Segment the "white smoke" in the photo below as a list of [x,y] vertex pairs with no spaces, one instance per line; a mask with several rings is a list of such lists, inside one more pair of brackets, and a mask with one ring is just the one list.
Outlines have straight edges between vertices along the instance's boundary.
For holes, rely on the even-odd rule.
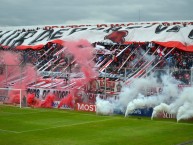
[[[157,94],[158,95],[153,95],[146,97],[148,96],[141,95],[141,97],[137,97],[128,103],[127,108],[125,114],[125,118],[128,114],[132,114],[135,109],[139,109],[150,108],[154,107],[160,104],[161,103],[165,103],[172,102],[172,100],[176,100],[175,99],[178,94],[178,90],[177,86],[178,82],[173,79],[173,78],[168,75],[163,75],[161,78],[162,82],[161,84],[157,83],[157,85],[149,86],[147,86],[147,90],[149,88],[162,87],[162,92]],[[148,83],[153,83],[149,77],[147,77],[146,80],[150,82]]]
[[113,107],[114,109],[113,105],[114,106],[112,102],[110,101],[112,100],[105,100],[101,99],[98,95],[96,98],[96,114],[107,115],[112,115],[113,113]]
[[152,118],[157,117],[158,113],[162,111],[168,112],[169,108],[169,105],[165,104],[166,103],[161,103],[161,104],[155,107],[154,108],[151,119],[154,119]]
[[188,87],[190,88],[184,88],[184,89],[177,100],[176,101],[175,103],[174,101],[174,106],[178,109],[177,112],[177,121],[178,121],[182,119],[187,119],[193,117],[193,94],[190,92],[193,92],[193,87]]
[[[119,95],[120,99],[119,100],[120,105],[126,107],[128,103],[135,99],[135,98],[142,97],[140,96],[142,95],[146,95],[147,92],[145,91],[148,90],[150,88],[157,87],[161,86],[157,83],[156,78],[155,78],[152,76],[150,76],[149,79],[145,78],[141,78],[135,79],[135,81],[129,86],[124,86],[122,89],[121,93]],[[139,95],[140,93],[141,95]]]
[[[119,96],[119,100],[105,100],[97,98],[96,103],[98,110],[97,112],[101,114],[106,114],[106,115],[113,110],[118,110],[123,113],[125,113],[127,107],[129,102],[133,101],[133,100],[138,98],[138,100],[133,103],[136,104],[136,102],[140,102],[137,104],[143,103],[144,99],[142,99],[145,95],[146,97],[147,91],[150,88],[156,87],[160,87],[160,86],[159,82],[158,84],[155,77],[151,76],[148,79],[144,78],[140,78],[135,80],[128,88],[128,86],[124,86]],[[141,98],[142,100],[142,103],[140,100]],[[106,106],[110,105],[109,106],[109,107]],[[145,105],[140,105],[143,106]],[[102,113],[103,112],[105,113]]]
[[153,55],[144,55],[144,59],[150,61],[154,59],[156,57]]
[[161,103],[161,104],[155,107],[153,112],[152,115],[152,119],[157,116],[158,113],[159,115],[159,112],[164,111],[170,114],[176,114],[177,116],[177,121],[181,120],[182,119],[187,119],[193,117],[193,95],[191,93],[193,90],[192,86],[187,88],[184,88],[177,96],[174,101],[169,104],[169,105]]
[[[135,81],[129,86],[123,86],[123,87],[119,96],[119,100],[115,101],[111,100],[107,100],[97,99],[96,103],[98,109],[97,113],[99,114],[103,114],[107,115],[112,114],[114,110],[119,110],[127,116],[130,114],[134,113],[135,109],[153,108],[152,118],[157,117],[159,113],[164,111],[165,112],[169,114],[173,114],[177,117],[177,121],[184,119],[192,118],[193,116],[193,96],[191,92],[193,92],[193,87],[188,87],[181,90],[178,88],[179,82],[172,77],[172,76],[164,74],[165,75],[161,75],[161,83],[157,78],[152,76],[152,75],[145,78],[141,78],[135,79]],[[149,94],[148,90],[151,90],[151,88],[162,88],[162,92],[157,93],[155,91],[153,95],[146,95]]]
[[[143,97],[138,97],[138,98],[133,100],[133,101],[128,103],[127,108],[125,113],[125,117],[129,115],[127,114],[132,114],[135,110],[136,109],[151,108],[155,106],[156,104],[157,106],[157,102],[161,102],[157,100],[160,99],[156,97],[158,96],[154,96],[148,97],[142,96]],[[142,95],[138,95],[140,96]]]
[[193,117],[193,103],[191,102],[192,103],[188,102],[185,102],[184,105],[179,108],[177,114],[177,121],[179,121],[183,119],[188,119]]

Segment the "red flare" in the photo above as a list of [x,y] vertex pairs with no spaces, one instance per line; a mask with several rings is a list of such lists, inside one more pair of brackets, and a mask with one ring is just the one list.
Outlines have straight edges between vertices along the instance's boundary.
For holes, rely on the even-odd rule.
[[65,105],[71,108],[74,108],[73,97],[72,93],[71,95],[70,93],[69,95],[61,100],[59,106],[58,104],[58,108],[60,108],[64,105]]
[[50,94],[46,97],[45,101],[41,102],[40,107],[47,108],[51,108],[53,103],[55,99],[55,96],[51,94]]

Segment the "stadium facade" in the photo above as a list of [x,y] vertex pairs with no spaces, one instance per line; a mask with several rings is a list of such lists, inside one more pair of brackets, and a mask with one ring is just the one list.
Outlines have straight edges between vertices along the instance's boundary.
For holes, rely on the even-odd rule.
[[[147,87],[144,86],[138,90],[138,94],[142,94],[144,97],[159,95],[164,89],[162,76],[168,74],[178,82],[176,84],[179,90],[185,87],[191,87],[192,81],[192,74],[191,70],[193,62],[193,21],[155,22],[121,23],[86,25],[70,25],[66,26],[62,25],[45,26],[15,27],[0,27],[1,66],[1,88],[17,88],[21,89],[22,83],[25,87],[28,94],[32,94],[40,100],[46,100],[50,93],[54,94],[55,99],[52,105],[57,108],[62,101],[63,103],[61,108],[73,108],[77,110],[100,112],[96,107],[97,95],[100,99],[107,100],[110,98],[114,100],[121,100],[122,94],[124,90],[120,88],[131,87],[135,82],[135,80],[151,77],[152,73],[156,78],[157,84]],[[138,114],[152,114],[152,108],[160,104],[159,103],[152,106],[146,106],[150,111],[144,111],[144,108],[135,108],[129,113]],[[5,54],[8,52],[19,54],[19,62],[10,64],[4,56],[13,56]],[[25,66],[30,63],[32,68],[35,69],[35,78],[26,82],[29,75]],[[126,102],[128,105],[123,105],[118,109],[114,109],[114,112],[118,112],[125,113],[126,107],[128,108],[129,102]],[[175,115],[167,115],[165,111],[162,116],[177,116]],[[113,112],[111,109],[106,114]],[[129,101],[134,101],[135,97]]]

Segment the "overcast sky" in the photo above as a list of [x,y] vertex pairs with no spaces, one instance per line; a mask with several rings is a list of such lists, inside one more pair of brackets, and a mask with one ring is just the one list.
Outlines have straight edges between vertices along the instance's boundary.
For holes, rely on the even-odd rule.
[[193,0],[0,0],[0,26],[6,26],[41,25],[64,24],[92,24],[118,22],[128,22],[151,21],[163,21],[186,20],[193,20]]

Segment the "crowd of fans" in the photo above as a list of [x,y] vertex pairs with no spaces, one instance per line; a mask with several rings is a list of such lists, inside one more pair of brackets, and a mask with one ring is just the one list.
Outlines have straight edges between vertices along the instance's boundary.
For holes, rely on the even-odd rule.
[[[158,70],[167,70],[169,69],[173,76],[177,79],[181,81],[186,84],[190,84],[190,77],[191,73],[190,69],[193,64],[193,53],[189,52],[182,51],[178,49],[173,49],[170,53],[171,48],[165,48],[157,44],[149,43],[150,42],[143,43],[139,43],[123,44],[123,45],[108,43],[100,42],[96,42],[98,43],[93,43],[93,47],[96,47],[98,45],[103,46],[106,52],[100,53],[100,51],[96,51],[93,57],[97,67],[101,68],[105,66],[105,73],[111,74],[111,80],[116,80],[120,75],[124,79],[142,69],[149,61],[153,60],[150,68],[146,68],[151,71]],[[40,50],[33,50],[29,49],[21,51],[16,51],[22,54],[22,64],[31,63],[36,66],[39,71],[44,71],[67,72],[71,73],[73,71],[78,70],[78,66],[74,60],[73,55],[68,54],[61,50],[64,48],[61,45],[49,42]],[[105,65],[110,61],[113,61],[106,67]],[[0,50],[4,50],[1,46]]]
[[106,73],[121,74],[125,76],[127,76],[137,71],[138,69],[138,71],[146,65],[150,60],[154,60],[150,68],[148,69],[154,68],[152,71],[154,70],[162,72],[163,71],[169,71],[177,79],[186,84],[190,84],[190,78],[191,72],[190,70],[193,64],[193,53],[189,52],[182,51],[176,48],[171,51],[172,48],[165,48],[156,44],[150,43],[146,42],[148,43],[134,43],[130,44],[128,48],[122,53],[118,56],[117,55],[120,51],[127,47],[129,45],[107,45],[103,43],[99,43],[96,45],[101,45],[112,52],[112,54],[97,54],[95,62],[101,62],[104,60],[106,61],[99,67],[101,67],[107,63],[110,59],[113,59],[113,61],[106,70]]

